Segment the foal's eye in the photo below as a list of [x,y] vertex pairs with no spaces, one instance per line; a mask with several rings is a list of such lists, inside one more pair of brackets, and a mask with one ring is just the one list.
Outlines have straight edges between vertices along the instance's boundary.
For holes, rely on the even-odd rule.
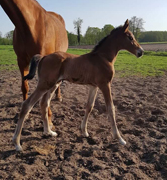
[[128,36],[129,40],[132,41],[133,41],[133,37],[132,36]]

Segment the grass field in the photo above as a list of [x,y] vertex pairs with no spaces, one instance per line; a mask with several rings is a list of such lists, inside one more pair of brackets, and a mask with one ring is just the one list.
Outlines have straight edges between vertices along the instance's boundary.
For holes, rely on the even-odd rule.
[[[142,77],[151,76],[160,76],[164,75],[167,70],[167,52],[145,52],[144,56],[141,58],[137,58],[129,53],[125,51],[121,51],[118,55],[117,60],[115,64],[116,75],[121,77],[130,76],[144,76]],[[0,45],[0,71],[5,70],[14,70],[18,69],[16,58],[16,56],[13,50],[13,47],[11,46]],[[81,55],[90,52],[90,50],[84,49],[68,49],[68,53],[76,54]]]

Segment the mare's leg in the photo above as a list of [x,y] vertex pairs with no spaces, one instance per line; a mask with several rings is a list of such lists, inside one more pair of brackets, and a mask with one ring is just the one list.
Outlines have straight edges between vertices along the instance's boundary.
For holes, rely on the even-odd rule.
[[58,83],[56,86],[51,89],[45,94],[44,95],[41,100],[40,103],[41,110],[42,116],[44,127],[44,134],[52,135],[53,136],[57,136],[57,133],[52,131],[51,132],[51,128],[53,125],[51,121],[49,121],[48,114],[49,109],[50,111],[50,106],[49,108],[51,99],[53,97],[55,90],[59,85]]
[[22,149],[21,145],[20,144],[20,138],[23,125],[23,123],[26,117],[33,107],[36,102],[48,91],[43,89],[42,90],[37,86],[36,90],[34,91],[28,99],[23,102],[20,114],[19,120],[18,120],[16,129],[14,134],[13,141],[13,142],[15,146],[17,151],[21,151]]
[[112,133],[114,138],[118,139],[121,144],[124,145],[126,144],[126,140],[125,142],[124,140],[121,136],[117,127],[115,117],[115,109],[112,98],[111,91],[111,87],[110,89],[111,84],[109,82],[108,84],[104,84],[99,87],[101,90],[104,96],[105,101],[106,105],[107,112],[108,114],[108,118],[111,123],[112,127]]
[[26,79],[24,82],[23,77],[26,76],[29,72],[29,64],[27,58],[26,59],[24,58],[18,58],[17,62],[18,60],[18,65],[21,73],[22,83],[21,88],[23,96],[23,100],[26,100],[28,97],[28,93],[29,89],[28,82]]
[[87,124],[89,115],[93,108],[96,96],[97,91],[97,87],[91,86],[90,87],[89,94],[87,103],[86,108],[85,115],[84,119],[81,124],[81,130],[84,136],[86,137],[90,136],[89,135],[87,131]]

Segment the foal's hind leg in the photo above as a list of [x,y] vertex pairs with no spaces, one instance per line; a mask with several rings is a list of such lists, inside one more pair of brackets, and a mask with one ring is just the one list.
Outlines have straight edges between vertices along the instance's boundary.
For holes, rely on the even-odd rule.
[[93,108],[96,96],[97,91],[97,87],[91,86],[90,87],[89,94],[87,103],[86,108],[85,115],[84,119],[81,124],[81,130],[84,136],[86,137],[90,136],[89,135],[87,131],[87,124],[89,115],[91,112]]
[[20,114],[19,120],[18,120],[16,129],[14,134],[13,141],[14,144],[16,148],[16,151],[21,151],[22,149],[21,145],[20,144],[20,138],[23,125],[23,123],[26,117],[33,107],[36,102],[46,93],[46,90],[41,90],[41,89],[37,87],[35,91],[32,94],[27,100],[23,102]]
[[[50,106],[49,104],[48,111],[48,117],[49,125],[51,129],[54,128],[52,121],[52,112],[50,108]],[[55,88],[53,88],[56,94],[59,92],[60,93],[60,86],[61,83],[60,83],[55,86],[59,86],[54,89]],[[56,99],[56,100],[61,102],[62,101],[61,94],[60,95],[59,98]],[[57,94],[56,97],[58,96]],[[56,88],[56,92],[55,90]],[[53,94],[54,94],[54,93],[53,92]],[[52,94],[52,96],[53,96],[53,95]],[[49,103],[50,103],[50,102],[49,101]]]
[[105,102],[106,102],[106,106],[108,114],[108,118],[111,123],[112,127],[112,131],[114,138],[118,139],[121,144],[124,145],[126,144],[126,142],[121,136],[119,132],[116,124],[115,115],[115,109],[112,98],[110,85],[111,85],[109,82],[108,84],[104,84],[99,87],[101,90],[104,96]]
[[42,116],[44,127],[44,134],[48,135],[57,136],[57,133],[52,131],[51,129],[52,125],[53,124],[49,124],[53,122],[49,122],[48,115],[49,108],[51,99],[53,97],[55,90],[60,85],[58,84],[57,83],[56,87],[54,87],[45,94],[42,98],[40,102],[40,104]]

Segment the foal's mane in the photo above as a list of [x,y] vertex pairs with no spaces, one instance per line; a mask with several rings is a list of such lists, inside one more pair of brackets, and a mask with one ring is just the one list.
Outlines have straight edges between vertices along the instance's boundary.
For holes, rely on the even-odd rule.
[[111,31],[109,35],[106,36],[98,42],[98,44],[93,48],[92,52],[96,52],[99,48],[99,47],[103,46],[102,45],[106,40],[109,36],[113,36],[115,33],[115,32],[119,31],[122,27],[123,26],[118,26],[120,27],[115,28]]

